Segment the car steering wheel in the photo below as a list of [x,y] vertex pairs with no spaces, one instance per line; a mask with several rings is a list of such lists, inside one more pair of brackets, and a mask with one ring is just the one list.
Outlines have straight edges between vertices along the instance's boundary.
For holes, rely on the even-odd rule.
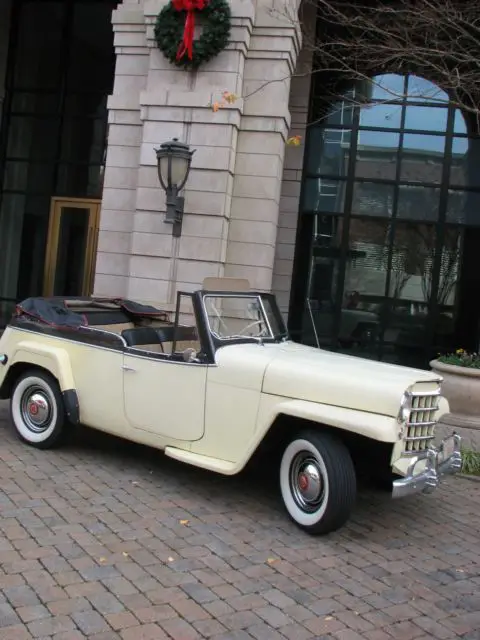
[[[238,335],[243,336],[244,336],[245,332],[247,331],[251,328],[257,325],[261,325],[264,324],[264,320],[255,320],[249,324],[240,331],[239,330]],[[261,338],[262,334],[265,334],[266,328],[267,327],[263,327],[262,331],[260,332],[260,336],[256,336]]]

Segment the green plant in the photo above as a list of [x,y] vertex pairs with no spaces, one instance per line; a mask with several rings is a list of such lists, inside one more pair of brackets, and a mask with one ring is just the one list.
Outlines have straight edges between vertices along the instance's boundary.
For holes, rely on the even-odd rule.
[[461,473],[468,475],[480,475],[480,453],[472,450],[467,449],[462,451],[462,455],[463,461]]
[[462,349],[459,349],[453,353],[448,353],[440,356],[436,359],[442,363],[457,366],[471,368],[480,369],[480,354],[476,352],[471,353],[466,351]]

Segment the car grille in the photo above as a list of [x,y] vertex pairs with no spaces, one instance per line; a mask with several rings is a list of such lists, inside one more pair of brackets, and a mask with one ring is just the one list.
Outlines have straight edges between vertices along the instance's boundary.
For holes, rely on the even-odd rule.
[[405,444],[405,452],[410,453],[425,451],[431,446],[431,442],[435,436],[435,427],[437,422],[435,415],[439,407],[440,390],[434,392],[424,393],[414,391],[407,394],[405,410],[406,408],[405,434],[404,438]]

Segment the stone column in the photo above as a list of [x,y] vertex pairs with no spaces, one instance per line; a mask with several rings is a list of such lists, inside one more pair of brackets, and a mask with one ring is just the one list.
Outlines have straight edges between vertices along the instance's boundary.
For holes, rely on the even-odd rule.
[[143,0],[125,0],[112,14],[116,60],[115,78],[113,93],[108,99],[109,117],[108,142],[96,267],[95,294],[102,295],[127,296],[132,235],[135,215],[140,154],[143,126],[141,117],[140,94],[146,87],[149,65],[150,50],[147,43],[143,4]]
[[[248,48],[254,13],[251,0],[236,1],[232,7],[232,32],[230,45],[219,56],[195,72],[187,72],[170,64],[158,49],[154,40],[154,24],[158,13],[165,4],[164,0],[144,0],[144,20],[147,30],[147,44],[149,49],[147,82],[139,97],[142,128],[137,187],[131,239],[127,296],[170,308],[174,305],[176,290],[197,290],[205,277],[223,275],[230,209],[238,131],[243,104],[242,99],[215,113],[210,106],[226,90],[240,95],[246,53]],[[191,171],[185,190],[185,212],[181,238],[172,238],[172,227],[164,222],[165,196],[158,181],[155,148],[175,136],[195,149]]]
[[225,271],[227,276],[248,278],[253,289],[271,290],[274,261],[285,147],[290,124],[289,101],[290,83],[300,45],[300,30],[297,22],[270,12],[271,3],[258,2],[254,28],[245,66],[243,87],[244,107],[239,130],[232,203]]
[[[300,43],[300,31],[295,21],[271,16],[264,0],[232,0],[232,38],[225,51],[195,72],[187,72],[170,64],[159,51],[154,40],[154,25],[157,15],[167,0],[125,1],[113,15],[117,64],[114,92],[109,101],[110,127],[95,290],[99,294],[124,295],[168,308],[174,307],[176,290],[197,290],[206,276],[248,277],[253,287],[271,289],[285,144],[290,120],[288,105],[290,82]],[[157,177],[155,147],[176,136],[196,150],[185,192],[185,213],[182,236],[173,239],[171,226],[164,222],[165,198]],[[233,103],[215,113],[210,105],[219,99],[225,90],[241,96]]]
[[305,44],[298,58],[295,74],[292,78],[289,100],[289,108],[291,116],[290,136],[300,136],[300,146],[287,146],[284,161],[279,211],[279,217],[276,241],[272,289],[276,296],[282,313],[287,317],[289,308],[296,237],[298,221],[304,157],[305,143],[307,132],[311,87],[312,47],[307,46],[315,41],[316,9],[315,4],[308,4],[302,7],[301,18]]

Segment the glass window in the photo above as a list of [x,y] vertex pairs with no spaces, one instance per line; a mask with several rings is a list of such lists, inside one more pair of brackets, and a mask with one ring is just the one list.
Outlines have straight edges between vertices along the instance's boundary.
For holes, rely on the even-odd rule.
[[348,245],[348,255],[341,308],[340,322],[337,330],[340,347],[350,353],[360,352],[363,357],[376,357],[383,313],[388,270],[388,250],[390,233],[388,221],[369,220],[352,218],[351,222]]
[[357,144],[359,148],[380,148],[384,149],[395,150],[398,148],[400,140],[400,134],[397,132],[387,132],[371,130],[365,130],[363,129],[358,132],[358,142]]
[[70,94],[65,97],[65,112],[68,116],[97,117],[105,112],[107,107],[107,95],[100,93],[92,93],[74,93]]
[[397,209],[397,217],[410,220],[425,221],[435,222],[438,218],[440,197],[440,188],[426,187],[422,185],[400,185],[398,194]]
[[14,159],[25,159],[41,161],[51,160],[55,157],[57,140],[59,133],[60,120],[56,118],[19,116],[11,116],[8,131],[7,157]]
[[56,2],[22,2],[19,19],[18,40],[16,49],[17,55],[14,82],[16,89],[31,90],[49,90],[56,91],[60,83],[62,42],[64,35],[66,3]]
[[360,178],[394,180],[396,176],[397,158],[397,151],[400,140],[400,134],[395,132],[385,132],[366,130],[361,130],[358,134],[357,154],[355,168],[355,177]]
[[203,298],[209,326],[213,336],[218,339],[252,338],[257,339],[265,338],[269,339],[278,338],[283,332],[283,328],[279,325],[269,299],[258,296],[235,295],[227,296],[215,296],[207,295]]
[[58,108],[58,95],[54,93],[41,93],[19,92],[15,92],[12,97],[12,114],[20,114],[55,115]]
[[48,163],[33,163],[26,161],[7,161],[5,164],[4,182],[3,187],[6,192],[7,190],[34,194],[46,194],[50,195],[52,191],[54,175],[54,167]]
[[437,154],[444,154],[445,148],[445,136],[435,135],[413,134],[408,133],[404,135],[403,144],[403,149],[410,150],[416,150],[424,152],[426,156],[429,154],[434,157]]
[[480,139],[477,138],[473,139],[454,137],[452,143],[452,155],[450,171],[450,185],[461,187],[471,187],[480,188]]
[[[302,229],[312,234],[307,278],[308,292],[302,318],[303,338],[310,344],[318,344],[350,353],[418,367],[425,367],[438,350],[454,344],[454,312],[463,233],[466,225],[480,227],[480,139],[468,138],[466,123],[460,111],[451,104],[445,91],[421,77],[384,74],[356,85],[349,107],[348,138],[344,133],[346,108],[331,113],[338,127],[328,124],[324,133],[315,133],[321,143],[316,145],[326,157],[313,160],[318,179],[305,181],[304,194],[307,212],[324,212],[304,222]],[[450,166],[450,188],[446,202],[442,179]],[[344,234],[345,220],[343,213],[349,214],[348,234]],[[325,142],[329,134],[332,151],[328,151]],[[304,237],[297,251],[304,252]],[[355,163],[351,162],[351,150],[355,150]],[[447,224],[442,229],[444,208]],[[352,102],[358,111],[353,119]],[[454,117],[454,132],[448,129]],[[338,144],[343,144],[339,161]],[[441,237],[444,246],[437,246]]]
[[480,193],[471,191],[449,190],[448,194],[446,220],[450,223],[461,225],[476,226],[480,226]]
[[343,213],[344,209],[346,182],[321,178],[311,178],[306,180],[304,188],[304,201],[303,205],[305,210],[311,212]]
[[401,105],[393,104],[372,103],[361,107],[360,112],[360,126],[363,127],[373,128],[377,127],[380,128],[399,129],[401,125],[401,121],[402,109]]
[[349,151],[351,139],[351,130],[339,129],[331,129],[315,128],[310,134],[308,149],[307,165],[306,169],[309,174],[321,174],[341,177],[346,175],[347,171]]
[[313,217],[311,228],[313,236],[312,249],[310,257],[310,273],[305,310],[302,321],[302,341],[313,346],[322,345],[327,347],[331,344],[334,326],[336,287],[340,254],[339,250],[342,234],[342,220],[340,216],[318,215]]
[[370,182],[356,182],[353,189],[352,208],[352,214],[359,215],[391,218],[393,214],[394,200],[394,185]]
[[103,160],[105,145],[107,126],[106,121],[102,119],[84,118],[68,118],[66,117],[63,122],[61,142],[60,158],[62,162],[66,162],[92,164],[102,164]]
[[454,126],[454,133],[458,135],[465,134],[465,135],[468,133],[465,119],[463,115],[459,109],[455,109]]
[[408,129],[430,131],[445,132],[447,128],[448,109],[444,108],[432,106],[421,106],[407,105],[405,111],[405,121],[404,128]]
[[459,156],[463,156],[467,154],[469,147],[469,139],[462,137],[454,137],[452,140],[452,160]]
[[406,181],[425,183],[440,183],[442,178],[444,158],[445,137],[419,134],[404,134],[400,179]]
[[372,100],[387,101],[391,101],[402,100],[405,94],[405,78],[403,75],[391,74],[382,74],[374,77],[371,82],[370,91],[366,97],[371,97]]
[[331,105],[328,110],[328,114],[322,123],[325,127],[334,126],[351,126],[353,119],[354,106],[350,100],[345,100],[336,102]]
[[413,75],[408,75],[407,94],[407,101],[430,102],[434,104],[448,104],[449,100],[448,94],[435,84],[421,77]]

